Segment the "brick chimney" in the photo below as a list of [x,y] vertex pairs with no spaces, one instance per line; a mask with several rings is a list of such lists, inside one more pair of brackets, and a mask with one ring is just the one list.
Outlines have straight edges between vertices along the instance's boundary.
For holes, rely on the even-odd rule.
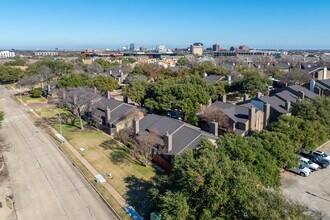
[[256,97],[257,98],[263,97],[262,96],[263,94],[261,92],[257,92]]
[[250,100],[249,99],[249,95],[248,94],[244,94],[243,102],[244,101]]
[[305,93],[304,92],[300,90],[299,92],[298,90],[298,94],[300,95],[298,95],[301,100],[304,100],[305,98]]
[[107,106],[105,113],[105,125],[111,118],[111,109]]
[[269,124],[270,116],[270,104],[268,103],[264,103],[264,128],[267,128]]
[[253,131],[256,129],[256,111],[255,107],[251,107],[250,109],[249,107],[249,113],[248,117],[249,121],[250,130]]
[[324,80],[327,79],[327,68],[328,67],[324,66],[322,79]]
[[138,134],[139,133],[140,125],[139,127],[139,122],[140,120],[136,118],[134,119],[133,120],[133,129],[135,134]]
[[221,97],[221,101],[225,103],[227,102],[227,98],[226,95],[222,95]]
[[106,97],[107,99],[111,99],[110,92],[108,91],[106,91]]
[[48,95],[50,95],[51,89],[51,87],[48,83],[47,87],[47,91]]
[[210,124],[210,133],[211,133],[216,136],[218,136],[218,123],[213,120]]
[[173,147],[172,133],[171,135],[170,133],[169,135],[168,130],[164,136],[164,144],[167,149],[168,154],[170,151],[172,151]]
[[288,111],[289,112],[291,108],[291,102],[287,101],[285,103],[285,107],[286,111]]

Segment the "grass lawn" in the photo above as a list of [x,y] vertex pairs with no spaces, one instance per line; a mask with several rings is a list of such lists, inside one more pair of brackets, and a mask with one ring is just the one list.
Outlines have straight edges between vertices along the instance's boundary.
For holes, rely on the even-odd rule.
[[[110,184],[123,196],[125,196],[127,191],[127,179],[134,177],[138,179],[149,180],[156,174],[156,170],[152,166],[146,167],[140,164],[138,161],[131,157],[127,148],[118,144],[112,138],[100,131],[90,127],[84,122],[85,130],[80,130],[79,125],[79,121],[76,121],[75,126],[63,124],[62,127],[63,135],[79,152],[81,147],[86,149],[82,154],[93,166],[100,174],[112,174],[113,178],[111,179],[107,179]],[[47,106],[49,107],[35,109],[35,111],[43,117],[48,119],[49,123],[58,131],[60,130],[57,120],[57,113],[68,114],[66,110],[57,108],[54,106]]]
[[58,115],[58,113],[65,115],[66,114],[71,114],[70,112],[65,109],[59,108],[54,105],[50,105],[46,107],[38,108],[34,109],[38,114],[44,118],[48,119],[55,118],[57,119]]
[[22,95],[22,99],[24,103],[29,104],[34,104],[43,103],[47,103],[47,99],[43,97],[36,98],[32,98],[32,97],[28,95],[24,95],[23,97]]

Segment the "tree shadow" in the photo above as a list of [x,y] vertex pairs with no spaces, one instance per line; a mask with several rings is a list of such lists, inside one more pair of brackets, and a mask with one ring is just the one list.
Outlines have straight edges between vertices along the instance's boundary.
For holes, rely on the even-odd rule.
[[151,181],[144,180],[143,178],[138,178],[132,175],[127,177],[124,180],[127,186],[127,188],[126,199],[128,204],[134,207],[142,216],[146,217],[153,211],[149,208],[151,208],[150,201],[148,198],[148,192],[152,185]]
[[110,154],[109,157],[112,162],[117,165],[123,164],[125,163],[126,165],[129,161],[129,156],[127,155],[128,153],[125,149],[121,148],[116,148],[118,149],[113,149]]
[[115,140],[111,139],[112,140],[108,140],[101,143],[100,145],[103,149],[108,150],[114,149],[118,147],[118,144]]

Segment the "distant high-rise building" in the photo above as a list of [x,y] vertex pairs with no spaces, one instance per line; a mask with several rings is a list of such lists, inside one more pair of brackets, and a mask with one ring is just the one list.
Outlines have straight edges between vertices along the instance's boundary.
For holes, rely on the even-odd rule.
[[190,53],[192,54],[201,56],[203,53],[203,44],[201,43],[195,43],[191,45],[190,46]]
[[240,47],[239,45],[239,50],[248,51],[249,51],[249,47],[246,45],[241,45]]
[[148,50],[148,48],[147,47],[143,47],[143,46],[139,48],[140,51],[144,51],[144,52]]
[[134,50],[135,48],[135,44],[133,43],[131,43],[129,47],[130,50]]
[[214,44],[212,47],[213,52],[219,52],[220,50],[220,45],[218,44]]
[[166,53],[167,51],[166,47],[164,46],[166,45],[157,45],[156,47],[156,51],[159,53]]

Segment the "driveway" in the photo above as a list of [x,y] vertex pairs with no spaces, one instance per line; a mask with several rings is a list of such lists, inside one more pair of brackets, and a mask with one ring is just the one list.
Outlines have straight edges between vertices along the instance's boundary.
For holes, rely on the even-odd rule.
[[49,137],[31,121],[27,115],[22,111],[21,107],[12,100],[8,91],[4,87],[0,86],[0,110],[5,112],[5,119],[1,131],[4,135],[8,144],[8,148],[4,155],[6,159],[9,175],[9,179],[13,194],[14,208],[16,212],[17,219],[32,219],[36,220],[41,219],[77,219],[81,220],[86,219],[117,219],[99,196]]
[[[312,209],[317,211],[321,211],[326,214],[325,218],[330,220],[330,167],[314,172],[308,177],[302,177],[296,174],[289,172],[284,172],[282,175],[282,186],[283,194],[294,200],[296,200]],[[330,153],[330,142],[320,149],[328,154]]]

